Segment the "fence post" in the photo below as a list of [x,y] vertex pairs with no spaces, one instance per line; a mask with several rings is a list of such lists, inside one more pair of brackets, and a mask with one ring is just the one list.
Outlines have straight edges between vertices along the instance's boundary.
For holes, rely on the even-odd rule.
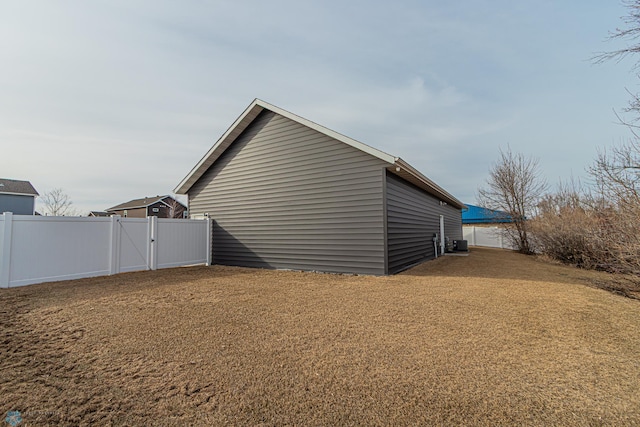
[[206,266],[210,266],[211,262],[213,238],[212,222],[211,218],[207,217],[206,219],[207,225],[206,230],[207,228],[206,251]]
[[157,250],[158,246],[157,241],[157,216],[147,216],[148,226],[148,230],[147,253],[147,260],[148,266],[150,270],[157,270],[158,261],[157,256]]
[[111,217],[110,241],[111,247],[109,264],[110,268],[110,275],[116,274],[120,272],[120,261],[121,239],[121,218],[118,214]]
[[11,251],[12,233],[12,212],[5,212],[3,215],[4,220],[2,225],[3,229],[0,240],[0,288],[9,288],[10,284]]
[[471,245],[474,246],[476,245],[476,226],[472,226],[472,241]]

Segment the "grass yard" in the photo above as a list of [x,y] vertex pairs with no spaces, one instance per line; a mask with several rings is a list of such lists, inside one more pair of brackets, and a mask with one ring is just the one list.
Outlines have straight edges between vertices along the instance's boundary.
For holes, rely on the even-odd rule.
[[588,286],[608,279],[605,274],[576,270],[501,250],[473,249],[469,257],[443,257],[392,277],[350,276],[221,267],[184,268],[38,285],[0,291],[0,422],[11,409],[22,412],[22,426],[41,425],[300,425],[308,426],[345,425],[640,425],[640,302]]

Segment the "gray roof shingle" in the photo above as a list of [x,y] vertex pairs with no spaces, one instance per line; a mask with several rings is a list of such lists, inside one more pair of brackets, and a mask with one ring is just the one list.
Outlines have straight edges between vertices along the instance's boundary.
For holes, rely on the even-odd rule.
[[0,178],[0,193],[10,193],[32,195],[39,196],[39,194],[32,185],[29,181],[25,181],[9,179]]

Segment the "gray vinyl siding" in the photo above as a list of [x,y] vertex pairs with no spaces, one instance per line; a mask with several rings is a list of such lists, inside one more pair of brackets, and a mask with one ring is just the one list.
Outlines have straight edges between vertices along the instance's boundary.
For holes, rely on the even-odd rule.
[[214,220],[213,263],[226,265],[382,275],[385,271],[385,227],[383,188],[385,163],[370,155],[273,112],[264,110],[189,190],[190,213],[197,216],[206,213]]
[[462,223],[462,213],[461,209],[456,208],[449,205],[444,205],[446,206],[441,207],[441,214],[444,215],[445,229],[445,236],[450,238],[450,240],[463,240]]
[[434,233],[439,233],[440,227],[440,214],[445,216],[445,235],[453,239],[462,238],[461,211],[448,205],[441,206],[438,199],[413,185],[387,172],[386,193],[388,261],[388,274],[394,274],[410,266],[435,257],[434,245],[432,240]]
[[35,200],[34,196],[24,195],[4,194],[0,194],[0,215],[4,212],[11,212],[17,215],[34,215],[34,206]]

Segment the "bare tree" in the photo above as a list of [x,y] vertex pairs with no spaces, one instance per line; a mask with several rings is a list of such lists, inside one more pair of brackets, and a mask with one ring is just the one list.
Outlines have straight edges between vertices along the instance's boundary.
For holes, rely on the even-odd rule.
[[[581,267],[628,274],[637,279],[640,272],[640,188],[640,137],[638,132],[640,117],[640,96],[628,90],[632,100],[624,111],[633,115],[632,120],[626,120],[617,114],[618,120],[629,128],[632,137],[628,142],[600,150],[594,162],[587,170],[592,178],[592,185],[588,190],[574,186],[561,186],[557,194],[547,196],[540,205],[540,212],[533,224],[536,243],[541,252],[555,259]],[[601,54],[594,58],[597,63],[613,60],[621,60],[628,56],[640,53],[640,0],[628,0],[623,2],[629,10],[629,15],[623,19],[628,28],[617,30],[610,35],[612,39],[630,40],[630,44],[622,49]],[[640,60],[633,68],[640,69]]]
[[183,218],[183,212],[186,210],[183,204],[179,202],[173,198],[165,199],[164,203],[166,203],[168,207],[167,218]]
[[[622,18],[625,25],[623,28],[618,28],[608,36],[610,40],[620,40],[629,42],[624,48],[601,53],[592,58],[593,62],[600,64],[613,60],[619,62],[628,57],[640,53],[640,44],[638,40],[640,37],[640,0],[623,0],[622,4],[626,6],[628,10],[628,15]],[[627,89],[627,91],[631,97],[628,105],[623,111],[627,113],[631,113],[634,117],[629,121],[618,116],[619,121],[623,124],[628,125],[637,140],[639,138],[635,131],[640,127],[636,124],[640,119],[640,96]],[[633,71],[637,71],[640,67],[640,59],[632,67]]]
[[[622,4],[626,6],[628,10],[628,15],[622,18],[627,27],[625,28],[618,28],[610,34],[609,38],[613,40],[618,39],[632,41],[632,44],[620,49],[608,52],[604,52],[597,55],[593,58],[595,63],[602,63],[611,60],[621,61],[626,57],[630,55],[640,53],[640,43],[636,42],[640,35],[640,0],[623,0]],[[638,69],[640,62],[634,66]]]
[[502,211],[506,213],[510,222],[503,223],[504,231],[511,242],[520,252],[528,254],[533,253],[529,232],[528,217],[534,215],[537,205],[547,188],[547,184],[540,176],[538,164],[538,159],[529,158],[521,154],[514,154],[508,146],[506,151],[500,150],[500,160],[490,168],[490,174],[485,187],[478,190],[478,201],[481,206],[488,209]]
[[624,205],[640,205],[640,141],[635,139],[608,149],[602,149],[598,154],[596,161],[588,170],[591,175],[594,179],[597,187],[608,199],[615,202],[617,206]]
[[77,211],[72,207],[73,203],[68,195],[60,188],[55,188],[45,193],[42,197],[42,201],[45,207],[45,214],[52,216],[72,216],[77,215]]

